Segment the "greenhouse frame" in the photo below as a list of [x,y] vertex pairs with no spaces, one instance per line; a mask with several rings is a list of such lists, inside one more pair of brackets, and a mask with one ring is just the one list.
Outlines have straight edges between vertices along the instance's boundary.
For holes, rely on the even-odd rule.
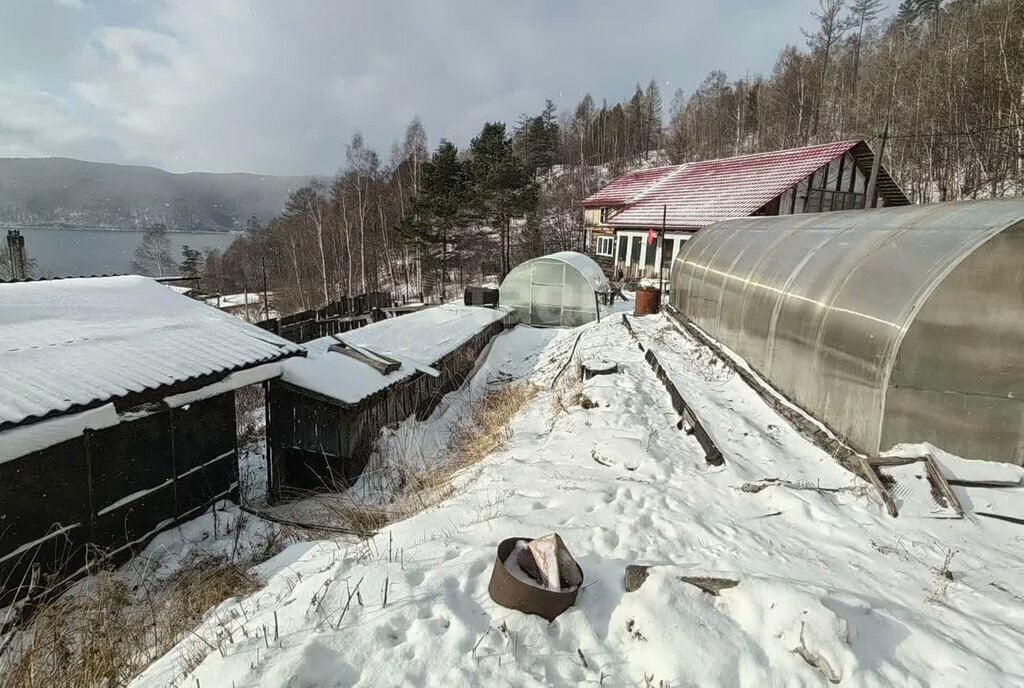
[[514,308],[522,324],[542,327],[573,327],[600,319],[599,299],[610,291],[608,280],[598,264],[584,254],[565,251],[533,259],[520,264],[507,275],[500,286],[499,302]]
[[901,442],[928,442],[966,458],[1007,460],[1021,465],[1024,452],[1024,198],[1016,198],[792,216],[746,218],[719,223],[697,233],[676,258],[671,275],[671,304],[674,311],[738,354],[776,388],[845,439],[853,447],[872,456]]

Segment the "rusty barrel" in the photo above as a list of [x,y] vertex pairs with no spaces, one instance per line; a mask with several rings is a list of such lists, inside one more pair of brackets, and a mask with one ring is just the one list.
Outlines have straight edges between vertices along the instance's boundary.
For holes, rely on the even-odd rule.
[[635,293],[634,316],[640,316],[658,313],[660,309],[661,294],[661,290],[653,287],[639,287]]
[[[503,540],[497,547],[497,553],[488,590],[491,598],[494,602],[504,607],[539,616],[551,621],[575,604],[580,589],[580,585],[567,590],[550,590],[532,586],[516,578],[505,568],[505,561],[512,553],[517,542],[521,540],[531,541],[533,538],[514,537]],[[583,580],[583,571],[574,561],[579,580]]]

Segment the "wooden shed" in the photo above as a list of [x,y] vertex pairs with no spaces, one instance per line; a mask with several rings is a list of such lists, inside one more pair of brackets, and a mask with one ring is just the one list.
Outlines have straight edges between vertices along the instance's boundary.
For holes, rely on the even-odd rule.
[[218,500],[238,497],[235,389],[280,375],[282,359],[305,353],[299,346],[170,290],[147,277],[125,276],[0,284],[0,605],[18,599],[36,587],[49,587],[74,578],[102,560],[124,560],[164,529],[195,516]]
[[277,500],[310,491],[343,489],[351,485],[363,472],[381,428],[413,416],[426,419],[444,395],[458,388],[472,371],[479,356],[492,338],[517,322],[512,310],[488,308],[448,304],[376,323],[345,334],[318,339],[306,344],[307,357],[286,362],[282,378],[270,382],[268,405],[268,484],[271,498]]

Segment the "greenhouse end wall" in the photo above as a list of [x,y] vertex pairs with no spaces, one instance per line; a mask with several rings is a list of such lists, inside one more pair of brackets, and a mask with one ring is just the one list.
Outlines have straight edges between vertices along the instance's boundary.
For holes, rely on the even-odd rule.
[[536,326],[573,327],[599,319],[598,293],[607,288],[607,282],[599,266],[589,258],[581,254],[566,252],[525,261],[511,271],[500,286],[500,303],[514,308],[521,323]]
[[997,200],[796,216],[748,218],[720,223],[700,231],[678,256],[671,275],[672,307],[738,354],[771,383],[863,452],[873,454],[898,442],[929,441],[964,457],[1022,461],[1022,411],[1017,400],[1024,396],[1024,317],[1024,245],[1019,228],[1024,220],[1024,199]]

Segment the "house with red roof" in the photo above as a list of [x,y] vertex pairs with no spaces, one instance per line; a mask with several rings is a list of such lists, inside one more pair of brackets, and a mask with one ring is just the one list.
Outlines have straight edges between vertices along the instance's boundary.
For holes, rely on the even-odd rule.
[[[720,221],[748,216],[811,213],[868,207],[867,190],[875,155],[864,140],[852,140],[806,147],[639,170],[619,176],[582,202],[588,251],[610,277],[620,270],[627,276],[657,277],[662,258],[667,272],[681,245],[700,229]],[[883,166],[879,166],[874,207],[908,205],[910,201]],[[664,221],[664,247],[659,239]]]

